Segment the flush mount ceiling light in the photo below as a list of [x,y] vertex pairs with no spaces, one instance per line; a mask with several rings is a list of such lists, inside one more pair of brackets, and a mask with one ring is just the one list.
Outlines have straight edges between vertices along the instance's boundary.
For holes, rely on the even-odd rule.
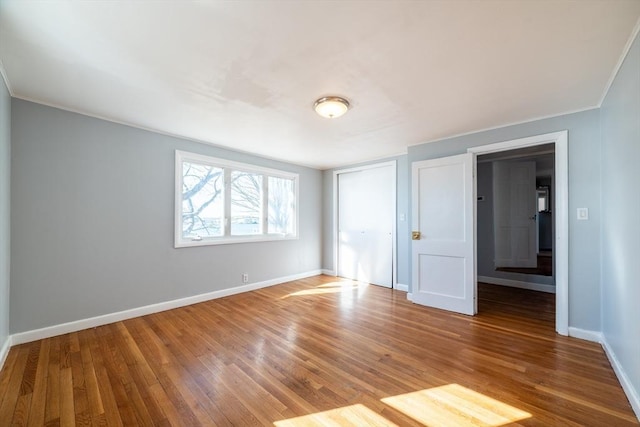
[[335,96],[328,96],[318,99],[314,104],[314,109],[318,115],[327,118],[336,118],[341,116],[347,112],[350,106],[349,102],[345,99],[341,97]]

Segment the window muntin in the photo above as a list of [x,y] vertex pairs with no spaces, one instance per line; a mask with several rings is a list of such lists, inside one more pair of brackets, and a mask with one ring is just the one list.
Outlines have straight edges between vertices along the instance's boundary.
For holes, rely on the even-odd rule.
[[176,150],[176,195],[175,248],[181,247],[297,238],[297,224],[298,174],[215,158]]

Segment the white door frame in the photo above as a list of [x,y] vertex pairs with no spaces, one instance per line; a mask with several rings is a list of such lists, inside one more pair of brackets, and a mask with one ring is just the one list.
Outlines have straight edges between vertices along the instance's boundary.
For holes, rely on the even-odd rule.
[[[555,231],[554,254],[555,262],[554,271],[556,291],[556,331],[562,335],[568,335],[569,298],[568,287],[568,278],[569,255],[568,250],[569,228],[568,183],[568,130],[562,131],[469,148],[467,152],[474,153],[477,161],[477,155],[486,154],[551,143],[555,145],[555,176],[554,217]],[[474,185],[477,185],[477,173],[474,177]],[[474,221],[477,225],[477,215]]]
[[345,173],[356,172],[377,168],[391,166],[394,179],[395,180],[392,186],[392,197],[393,201],[392,214],[392,289],[396,289],[397,279],[397,241],[396,237],[397,227],[397,220],[396,216],[397,208],[397,161],[390,161],[355,167],[346,169],[336,170],[333,173],[333,267],[332,275],[337,277],[339,259],[338,254],[339,239],[338,222],[338,175]]

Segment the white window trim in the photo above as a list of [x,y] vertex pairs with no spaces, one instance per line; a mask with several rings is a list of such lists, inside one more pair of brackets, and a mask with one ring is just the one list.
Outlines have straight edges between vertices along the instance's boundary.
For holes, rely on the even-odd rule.
[[[299,174],[213,157],[184,151],[175,150],[175,170],[174,243],[175,248],[256,242],[290,240],[298,240],[299,232]],[[268,176],[294,180],[295,206],[294,227],[295,233],[290,235],[272,234],[267,234],[267,218],[268,214],[267,197],[266,190],[263,196],[264,209],[262,221],[264,233],[259,235],[227,236],[209,237],[199,240],[183,239],[182,234],[182,187],[183,183],[182,164],[186,161],[191,161],[195,163],[222,168],[226,171],[230,170],[251,173],[258,173]],[[230,220],[229,209],[230,203],[227,203],[229,190],[228,181],[225,180],[225,199],[224,220],[226,224]]]

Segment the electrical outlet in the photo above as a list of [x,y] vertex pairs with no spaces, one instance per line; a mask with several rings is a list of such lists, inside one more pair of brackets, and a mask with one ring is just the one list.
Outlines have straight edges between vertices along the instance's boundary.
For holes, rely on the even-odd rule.
[[249,280],[248,273],[243,273],[242,276],[242,282],[244,283],[248,283]]

